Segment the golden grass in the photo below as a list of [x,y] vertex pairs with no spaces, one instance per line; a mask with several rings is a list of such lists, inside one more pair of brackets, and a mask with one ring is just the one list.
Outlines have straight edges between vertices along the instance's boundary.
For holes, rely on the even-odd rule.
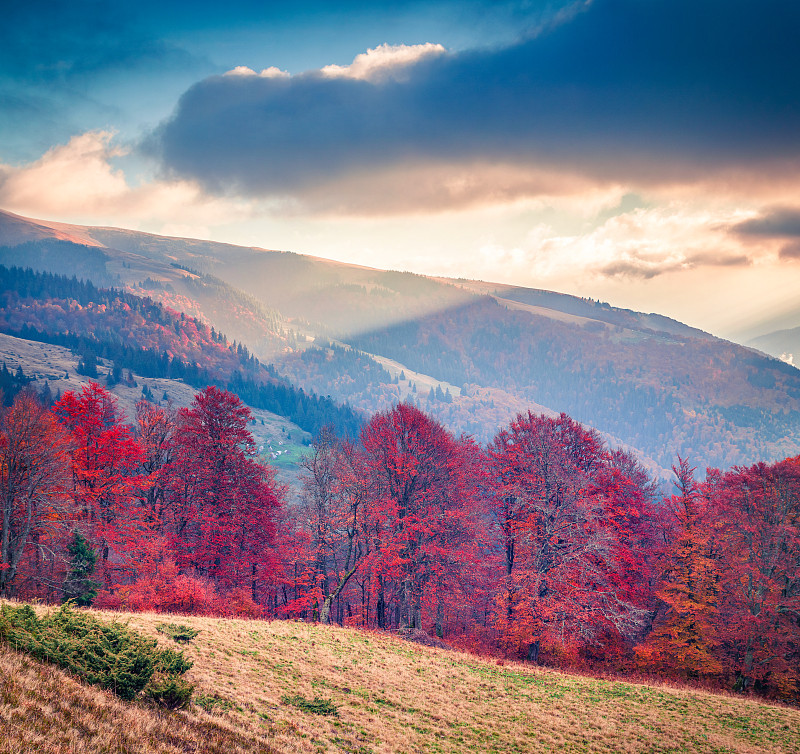
[[[162,622],[180,622],[202,631],[183,651],[196,662],[186,676],[198,685],[197,698],[206,705],[175,713],[160,713],[142,706],[123,704],[106,693],[64,680],[63,674],[7,651],[0,652],[0,730],[10,730],[10,738],[0,737],[0,754],[23,752],[262,752],[527,752],[564,751],[607,752],[800,752],[800,711],[736,697],[594,679],[512,664],[502,666],[464,654],[423,647],[384,635],[299,623],[104,613],[130,622],[131,626],[167,644],[155,627]],[[329,699],[339,707],[339,716],[321,716],[304,711],[288,701],[294,697]]]

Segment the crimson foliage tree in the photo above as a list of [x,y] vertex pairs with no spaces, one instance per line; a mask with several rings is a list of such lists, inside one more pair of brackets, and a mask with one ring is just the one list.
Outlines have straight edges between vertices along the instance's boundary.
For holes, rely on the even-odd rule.
[[251,416],[248,408],[232,393],[210,386],[196,395],[190,407],[179,411],[176,425],[170,488],[172,507],[172,540],[179,566],[193,569],[212,578],[226,588],[247,585],[255,601],[260,598],[259,589],[271,575],[275,565],[273,545],[276,513],[281,503],[281,490],[276,486],[272,469],[257,462],[253,438],[246,426]]
[[471,473],[475,449],[471,441],[455,439],[439,424],[411,405],[401,404],[390,411],[376,414],[364,429],[361,438],[365,456],[365,469],[369,479],[371,520],[373,588],[377,597],[376,620],[379,626],[395,625],[401,628],[423,628],[425,607],[441,625],[448,580],[461,554],[459,550],[471,534],[471,518],[478,500]]
[[[25,554],[32,546],[51,549],[68,516],[65,493],[69,463],[67,437],[55,418],[31,393],[23,392],[18,395],[10,408],[0,408],[0,597],[11,596],[14,583]],[[33,578],[39,577],[42,573],[33,573]]]
[[126,557],[131,554],[130,544],[136,542],[145,528],[139,506],[135,503],[134,492],[139,485],[140,445],[135,441],[130,427],[123,423],[123,417],[114,398],[105,388],[94,382],[85,385],[80,393],[68,391],[52,409],[71,435],[74,446],[71,459],[72,491],[76,504],[79,527],[85,530],[89,543],[100,552],[100,572],[108,585],[112,582],[112,571],[126,567]]
[[620,570],[634,562],[642,562],[650,489],[646,474],[624,453],[609,454],[595,431],[586,430],[562,413],[557,419],[529,413],[518,415],[508,430],[500,432],[489,451],[495,486],[492,506],[503,557],[505,576],[497,607],[497,626],[507,651],[525,651],[528,658],[536,662],[542,645],[585,645],[604,635],[632,638],[640,629],[645,615],[646,592],[642,568],[627,572]]
[[770,465],[760,463],[748,468],[736,468],[724,474],[715,473],[710,476],[707,486],[713,521],[714,548],[720,578],[718,631],[721,643],[721,658],[726,670],[732,675],[738,688],[768,690],[786,698],[800,699],[800,456]]
[[170,408],[165,409],[142,399],[136,406],[136,437],[141,449],[141,475],[138,493],[149,525],[154,534],[161,534],[166,518],[169,501],[168,494],[175,441],[175,412]]

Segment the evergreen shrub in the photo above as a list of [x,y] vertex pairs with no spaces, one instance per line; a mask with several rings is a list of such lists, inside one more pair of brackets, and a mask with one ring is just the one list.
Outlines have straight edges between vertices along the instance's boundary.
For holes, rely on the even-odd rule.
[[54,664],[85,682],[113,692],[124,700],[132,700],[142,691],[145,698],[171,708],[183,707],[190,700],[193,686],[179,677],[193,665],[181,652],[173,649],[159,649],[156,641],[146,637],[118,622],[106,623],[87,613],[75,610],[67,604],[40,618],[28,604],[19,607],[0,605],[0,641],[41,661]]

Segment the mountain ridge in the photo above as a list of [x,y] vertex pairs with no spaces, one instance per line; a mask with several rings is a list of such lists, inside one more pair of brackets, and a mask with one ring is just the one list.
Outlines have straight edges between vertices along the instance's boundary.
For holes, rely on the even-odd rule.
[[[72,265],[83,276],[155,299],[177,311],[184,311],[235,338],[296,385],[351,405],[367,415],[408,399],[446,424],[453,432],[467,432],[483,443],[527,407],[567,414],[637,452],[665,479],[676,456],[690,457],[696,465],[725,467],[776,459],[800,452],[800,372],[780,361],[659,314],[642,313],[567,294],[506,284],[433,277],[335,262],[301,254],[115,229],[60,225],[50,238],[41,238],[48,221],[34,221],[0,212],[0,263],[20,257],[24,245],[25,263],[47,269]],[[58,237],[60,232],[101,245],[82,245]]]

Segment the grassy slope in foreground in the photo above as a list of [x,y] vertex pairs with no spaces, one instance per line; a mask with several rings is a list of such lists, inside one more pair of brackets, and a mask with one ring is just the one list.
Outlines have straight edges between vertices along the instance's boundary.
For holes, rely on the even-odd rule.
[[[195,704],[184,712],[166,713],[120,702],[111,695],[64,679],[62,673],[0,647],[0,754],[23,752],[281,752],[532,752],[561,750],[599,752],[800,752],[800,711],[744,699],[684,690],[602,681],[515,665],[500,666],[468,655],[426,648],[386,636],[333,627],[279,621],[269,622],[185,617],[179,621],[202,631],[184,651],[196,664],[185,676],[197,684],[196,696],[210,711]],[[282,700],[292,696],[328,698],[340,707],[338,716],[325,717],[305,712]],[[174,618],[150,614],[125,615],[131,626],[163,641],[154,626]]]

